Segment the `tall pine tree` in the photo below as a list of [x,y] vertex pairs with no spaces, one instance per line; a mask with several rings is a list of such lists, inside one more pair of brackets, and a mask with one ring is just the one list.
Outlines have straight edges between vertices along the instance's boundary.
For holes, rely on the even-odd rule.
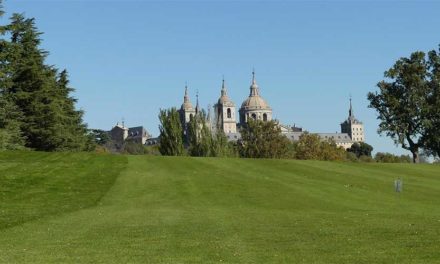
[[69,94],[74,90],[68,87],[67,71],[59,73],[55,67],[44,64],[48,53],[40,48],[41,41],[40,37],[42,33],[38,31],[33,18],[26,18],[20,14],[12,14],[11,23],[5,28],[12,38],[5,52],[5,65],[7,65],[7,77],[5,81],[5,92],[22,113],[22,121],[20,125],[21,130],[26,139],[26,146],[33,149],[46,151],[79,150],[85,149],[88,141],[86,134],[86,127],[82,121],[82,111],[75,110],[75,100]]
[[[20,127],[22,116],[18,108],[8,94],[8,89],[11,85],[11,68],[8,62],[11,45],[9,42],[2,38],[0,41],[0,150],[12,150],[23,149],[25,142]],[[3,36],[7,33],[7,26],[0,25],[0,35]],[[3,17],[4,12],[3,11],[2,1],[0,0],[0,17]]]

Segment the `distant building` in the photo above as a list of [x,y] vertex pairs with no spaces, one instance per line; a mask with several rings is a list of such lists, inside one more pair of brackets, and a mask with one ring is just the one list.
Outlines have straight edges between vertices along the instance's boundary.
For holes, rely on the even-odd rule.
[[225,82],[223,79],[222,84],[221,95],[214,107],[215,118],[214,119],[216,129],[221,130],[228,134],[233,134],[237,132],[236,109],[235,105],[232,101],[227,94],[227,91],[225,86]]
[[343,122],[341,124],[341,131],[342,133],[346,133],[349,135],[353,142],[365,142],[364,129],[363,123],[358,120],[354,117],[351,97],[350,100],[349,117]]
[[130,140],[136,143],[138,143],[144,145],[146,144],[146,142],[151,136],[144,127],[140,126],[136,127],[133,127],[128,129],[128,136],[126,139],[126,140]]
[[112,140],[119,146],[120,146],[126,141],[131,141],[140,144],[145,145],[147,141],[151,136],[145,128],[141,126],[129,128],[125,126],[123,122],[121,126],[118,122],[110,131],[109,133],[111,137]]
[[[224,79],[223,78],[220,97],[214,107],[214,120],[208,118],[209,122],[213,123],[209,126],[215,131],[223,131],[226,135],[229,141],[237,141],[241,139],[239,128],[248,122],[249,119],[265,121],[271,121],[273,117],[272,109],[266,101],[262,97],[260,93],[260,89],[256,81],[255,73],[253,70],[249,96],[243,102],[239,110],[239,122],[237,122],[236,109],[235,104],[228,95]],[[317,135],[323,140],[331,140],[335,142],[337,146],[347,149],[351,147],[354,142],[364,142],[365,140],[363,123],[354,118],[352,104],[350,97],[350,106],[348,119],[341,123],[341,133],[312,133]],[[197,96],[197,106],[193,108],[188,95],[188,89],[185,85],[185,90],[184,101],[179,111],[182,124],[185,135],[187,130],[188,124],[192,119],[200,111]],[[304,132],[301,127],[279,124],[282,133],[289,139],[296,142]],[[207,112],[210,113],[210,108]]]
[[119,146],[121,146],[125,141],[128,136],[128,128],[124,126],[124,124],[123,122],[121,126],[118,122],[110,131],[109,133],[112,140]]
[[188,94],[188,88],[186,84],[185,86],[185,90],[184,101],[179,111],[180,118],[181,122],[184,132],[185,136],[187,134],[188,126],[189,122],[194,118],[198,110],[198,108],[197,110],[198,104],[196,108],[195,109],[190,101]]
[[243,102],[239,111],[240,119],[240,123],[243,124],[247,122],[251,118],[255,120],[270,121],[272,120],[272,110],[265,100],[260,96],[260,92],[259,87],[256,82],[255,76],[255,72],[253,70],[252,75],[252,83],[250,87],[250,94],[248,98]]

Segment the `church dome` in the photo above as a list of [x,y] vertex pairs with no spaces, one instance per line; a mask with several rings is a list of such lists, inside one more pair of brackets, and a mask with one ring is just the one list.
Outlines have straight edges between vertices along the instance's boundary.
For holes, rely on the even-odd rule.
[[261,110],[259,109],[265,110],[270,109],[270,107],[267,103],[262,97],[258,95],[259,96],[251,96],[246,99],[242,104],[241,108],[247,110]]
[[270,107],[267,103],[259,94],[259,88],[256,82],[255,78],[255,74],[253,71],[252,85],[251,83],[250,90],[250,94],[248,98],[243,102],[241,108],[245,110],[268,110],[272,109]]

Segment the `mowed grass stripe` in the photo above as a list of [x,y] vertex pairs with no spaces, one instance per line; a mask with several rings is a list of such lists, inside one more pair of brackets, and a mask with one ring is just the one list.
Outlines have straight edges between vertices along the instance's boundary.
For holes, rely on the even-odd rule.
[[[440,175],[440,168],[434,166],[340,163],[309,161],[259,160],[130,156],[126,167],[96,206],[34,221],[0,231],[0,262],[60,263],[236,263],[440,263],[440,211],[438,207],[440,182],[436,175]],[[398,177],[404,178],[404,192],[400,197],[393,192],[393,180]]]
[[86,153],[49,153],[27,152],[0,152],[0,229],[9,228],[22,223],[51,215],[56,215],[92,206],[98,202],[114,182],[120,171],[126,167],[126,158],[121,156],[97,155]]

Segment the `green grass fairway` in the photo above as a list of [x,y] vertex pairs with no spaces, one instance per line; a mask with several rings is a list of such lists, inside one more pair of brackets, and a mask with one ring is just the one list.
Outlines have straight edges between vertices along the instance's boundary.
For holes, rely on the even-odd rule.
[[[366,164],[307,161],[262,160],[95,155],[89,154],[0,153],[0,263],[252,263],[440,263],[440,166],[401,164]],[[394,193],[393,182],[399,176],[403,178],[404,190],[400,197]]]

